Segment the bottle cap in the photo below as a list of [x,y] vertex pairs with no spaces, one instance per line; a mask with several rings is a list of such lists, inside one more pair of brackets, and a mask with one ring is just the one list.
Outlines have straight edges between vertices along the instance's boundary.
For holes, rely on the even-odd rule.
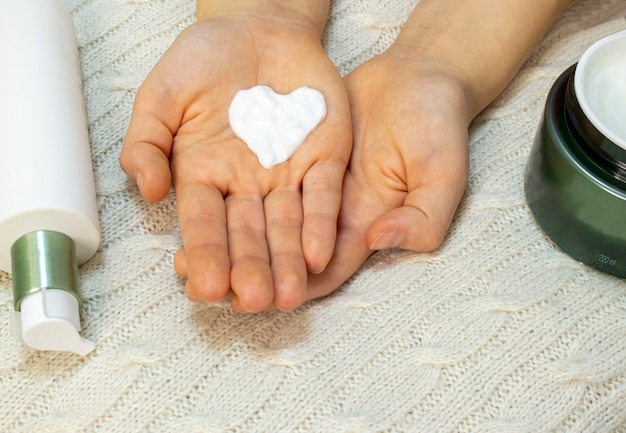
[[14,310],[13,321],[14,331],[24,344],[38,350],[62,351],[73,352],[83,356],[92,351],[96,347],[93,343],[80,337],[79,297],[78,292],[79,281],[74,242],[66,235],[52,231],[37,231],[26,234],[17,240],[11,250],[12,273],[14,296]]

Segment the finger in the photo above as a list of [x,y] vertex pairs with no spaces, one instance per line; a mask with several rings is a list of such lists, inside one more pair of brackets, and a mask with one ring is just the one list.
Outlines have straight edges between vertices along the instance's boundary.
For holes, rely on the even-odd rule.
[[246,313],[246,314],[262,312],[268,312],[277,311],[278,309],[273,301],[266,307],[262,310],[258,311],[250,311],[244,308],[241,304],[236,294],[232,291],[230,301],[231,299],[231,306],[233,310],[239,313]]
[[[174,268],[177,274],[182,277],[187,277],[186,262],[186,258],[184,249],[180,249],[174,256]],[[198,295],[196,291],[187,290],[190,285],[186,285],[186,295],[191,301],[198,302],[203,301]]]
[[124,145],[120,158],[120,164],[125,172],[134,180],[145,199],[152,202],[162,200],[169,193],[172,180],[168,158],[162,151],[150,143],[146,142],[135,142]]
[[180,249],[174,256],[174,263],[173,263],[175,271],[179,276],[183,277],[187,277],[187,269],[186,258],[184,249]]
[[269,249],[274,288],[274,302],[277,308],[284,310],[293,310],[304,302],[306,298],[306,286],[307,272],[302,247],[302,232],[303,216],[301,196],[299,191],[294,189],[278,189],[273,191],[264,199],[264,204],[266,223],[266,235]]
[[265,218],[262,200],[258,195],[248,194],[234,194],[227,197],[226,201],[227,213],[228,242],[231,264],[231,286],[236,295],[242,308],[247,311],[260,311],[267,307],[273,300],[274,293],[268,248],[265,233]]
[[394,247],[399,247],[418,252],[430,252],[439,247],[443,241],[451,223],[465,188],[467,175],[467,170],[460,167],[458,169],[428,177],[426,183],[411,190],[406,197],[402,206],[387,211],[374,221],[367,231],[367,242],[370,249],[377,250]]
[[228,252],[228,242],[226,228],[226,214],[223,196],[220,191],[216,189],[194,184],[176,188],[177,208],[181,234],[184,248],[184,263],[182,253],[178,253],[174,263],[177,270],[187,274],[186,290],[190,299],[195,300],[216,301],[225,297],[230,288],[230,262]]
[[344,182],[343,203],[339,216],[338,233],[334,252],[328,265],[321,274],[309,274],[308,279],[307,296],[308,300],[325,296],[335,290],[349,278],[373,252],[368,247],[365,234],[369,226],[376,216],[375,207],[370,199],[366,198],[367,190],[363,190],[368,186],[360,184],[348,173]]
[[150,201],[157,201],[163,199],[169,191],[171,183],[171,176],[169,164],[169,157],[172,146],[173,136],[180,122],[180,116],[161,108],[171,106],[156,94],[152,94],[149,81],[145,82],[137,93],[129,125],[120,156],[120,164],[122,168],[137,184],[144,197]]
[[247,313],[250,311],[248,311],[242,306],[236,293],[231,294],[231,306],[233,310],[239,313]]
[[304,217],[302,231],[302,241],[304,254],[309,272],[318,273],[324,270],[332,255],[336,240],[337,232],[337,219],[341,203],[342,187],[345,165],[337,161],[321,161],[313,166],[303,179],[303,203]]

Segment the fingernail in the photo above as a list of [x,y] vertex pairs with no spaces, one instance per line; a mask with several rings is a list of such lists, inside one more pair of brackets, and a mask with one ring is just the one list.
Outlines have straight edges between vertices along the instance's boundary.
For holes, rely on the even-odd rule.
[[142,191],[142,186],[143,178],[141,172],[137,172],[135,176],[135,181],[140,191]]
[[325,265],[324,267],[318,268],[312,268],[314,269],[308,268],[308,272],[312,275],[322,274],[321,273],[326,269]]
[[369,247],[370,250],[380,250],[389,248],[398,247],[404,240],[404,235],[400,232],[392,231],[394,232],[382,232],[378,235],[374,241]]

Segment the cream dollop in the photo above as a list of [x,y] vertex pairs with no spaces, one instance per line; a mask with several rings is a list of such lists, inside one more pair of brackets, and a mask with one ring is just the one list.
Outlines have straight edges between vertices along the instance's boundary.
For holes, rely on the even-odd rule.
[[301,87],[286,95],[278,94],[271,88],[267,86],[259,85],[246,90],[241,90],[236,93],[229,108],[229,121],[231,128],[235,135],[245,142],[258,159],[261,165],[268,169],[289,159],[303,143],[307,137],[322,121],[326,115],[326,104],[323,94],[317,90],[307,87]]

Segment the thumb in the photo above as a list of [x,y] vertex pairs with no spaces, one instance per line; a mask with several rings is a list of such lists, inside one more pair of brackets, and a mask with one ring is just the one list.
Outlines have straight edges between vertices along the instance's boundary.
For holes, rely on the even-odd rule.
[[377,218],[369,227],[366,233],[366,241],[371,251],[397,247],[418,252],[429,252],[434,250],[442,244],[464,191],[464,182],[452,184],[440,183],[421,186],[407,195],[402,206],[389,210]]
[[145,199],[149,201],[160,201],[169,193],[172,179],[169,158],[171,152],[174,134],[178,127],[178,121],[167,118],[165,114],[158,111],[159,107],[168,106],[165,102],[148,94],[146,90],[140,88],[137,95],[131,118],[120,156],[120,165],[127,175],[135,181]]

